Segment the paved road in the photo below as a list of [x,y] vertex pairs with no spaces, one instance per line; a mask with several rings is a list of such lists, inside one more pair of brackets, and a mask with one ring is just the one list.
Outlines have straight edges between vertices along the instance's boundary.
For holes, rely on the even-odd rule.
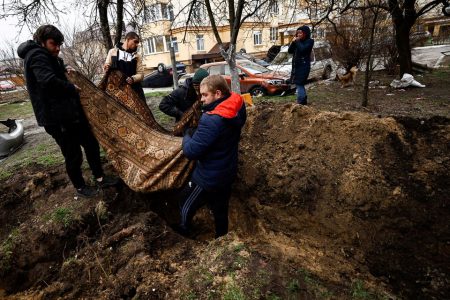
[[173,91],[173,87],[163,87],[159,88],[143,88],[144,92],[144,93],[157,92],[169,92]]
[[450,45],[439,45],[437,46],[433,46],[421,47],[413,48],[411,52],[413,61],[418,63],[425,64],[429,67],[436,67],[439,62],[444,54],[441,52],[448,52],[447,56],[450,55]]

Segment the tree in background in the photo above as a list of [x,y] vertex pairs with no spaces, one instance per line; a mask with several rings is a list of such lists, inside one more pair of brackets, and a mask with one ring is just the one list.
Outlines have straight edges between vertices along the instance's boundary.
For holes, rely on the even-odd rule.
[[[410,37],[411,30],[418,18],[426,14],[438,6],[443,4],[443,0],[385,0],[378,2],[372,2],[364,0],[307,0],[309,6],[315,7],[320,17],[316,24],[327,21],[333,24],[336,17],[343,15],[349,11],[356,10],[364,10],[369,8],[376,7],[385,11],[389,14],[392,22],[395,39],[395,43],[397,48],[401,75],[412,72]],[[387,31],[387,36],[390,36]]]
[[[230,67],[231,79],[231,90],[240,94],[240,89],[238,72],[236,66],[236,45],[241,26],[246,22],[263,22],[270,9],[271,5],[278,5],[278,1],[266,0],[227,0],[223,1],[217,0],[192,0],[184,7],[176,18],[186,14],[187,18],[179,20],[178,23],[184,23],[184,28],[201,28],[205,26],[211,26],[212,31],[219,46],[221,54]],[[230,32],[228,48],[226,49],[224,45],[225,43],[220,34],[219,27],[228,26]],[[204,14],[203,19],[198,15]]]
[[41,25],[47,23],[54,24],[56,19],[58,22],[67,12],[73,10],[73,8],[80,7],[85,15],[87,16],[90,24],[98,24],[100,29],[103,45],[105,49],[109,49],[121,39],[124,28],[124,18],[126,17],[131,20],[134,20],[136,16],[134,7],[143,6],[144,0],[131,0],[126,2],[123,0],[112,1],[106,0],[84,1],[72,3],[73,4],[63,2],[57,3],[52,0],[33,0],[25,2],[21,0],[4,0],[0,10],[0,19],[5,19],[10,17],[15,18],[18,22],[20,32],[25,25],[32,32]]
[[101,34],[98,26],[91,26],[83,31],[76,31],[75,28],[71,30],[66,28],[62,28],[62,31],[65,37],[65,43],[70,46],[63,47],[61,51],[64,58],[65,63],[71,66],[88,78],[90,80],[95,82],[97,75],[103,72],[102,67],[104,63],[107,52],[103,46],[102,48],[98,41],[101,40]]

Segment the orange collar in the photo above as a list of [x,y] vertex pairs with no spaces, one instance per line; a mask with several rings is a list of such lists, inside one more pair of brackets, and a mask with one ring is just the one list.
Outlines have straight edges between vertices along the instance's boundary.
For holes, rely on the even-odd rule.
[[242,96],[233,92],[232,91],[230,96],[215,107],[213,111],[207,112],[207,114],[215,114],[225,118],[232,118],[236,117],[244,102]]

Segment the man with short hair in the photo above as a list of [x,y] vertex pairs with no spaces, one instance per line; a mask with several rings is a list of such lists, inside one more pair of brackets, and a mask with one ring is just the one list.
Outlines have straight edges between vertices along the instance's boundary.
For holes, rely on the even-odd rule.
[[109,50],[103,69],[106,73],[110,69],[117,69],[124,73],[126,77],[126,82],[131,85],[134,90],[144,102],[146,101],[143,89],[141,83],[144,77],[144,69],[142,63],[142,59],[139,53],[137,53],[137,49],[140,42],[140,39],[138,34],[134,32],[128,32],[125,36],[125,40],[123,43],[119,42],[115,48]]
[[45,131],[53,137],[59,146],[64,157],[67,173],[79,197],[92,197],[98,194],[98,188],[86,184],[82,175],[81,166],[83,158],[81,146],[84,148],[87,160],[98,185],[104,187],[113,185],[119,182],[117,178],[104,175],[100,159],[99,145],[92,132],[82,109],[78,93],[80,89],[66,78],[66,69],[62,59],[58,57],[64,38],[63,34],[53,25],[41,25],[33,35],[33,40],[29,40],[21,44],[17,51],[20,58],[24,59],[25,78],[28,91],[38,125],[44,127]]
[[200,84],[201,99],[203,106],[203,112],[196,130],[192,135],[192,130],[187,130],[182,142],[183,152],[186,157],[197,162],[190,181],[183,191],[184,201],[181,206],[181,224],[175,229],[184,235],[188,235],[193,217],[198,209],[207,203],[214,216],[215,226],[215,238],[225,235],[228,231],[228,204],[231,193],[231,186],[237,174],[238,152],[241,130],[246,120],[246,109],[241,95],[230,92],[228,85],[224,78],[219,75],[209,75]]

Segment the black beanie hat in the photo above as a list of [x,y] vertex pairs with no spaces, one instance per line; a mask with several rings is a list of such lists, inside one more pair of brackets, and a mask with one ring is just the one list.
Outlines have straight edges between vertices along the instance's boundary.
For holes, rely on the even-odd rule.
[[196,84],[200,84],[203,79],[209,75],[207,71],[205,69],[199,68],[195,73],[192,79],[192,83]]

